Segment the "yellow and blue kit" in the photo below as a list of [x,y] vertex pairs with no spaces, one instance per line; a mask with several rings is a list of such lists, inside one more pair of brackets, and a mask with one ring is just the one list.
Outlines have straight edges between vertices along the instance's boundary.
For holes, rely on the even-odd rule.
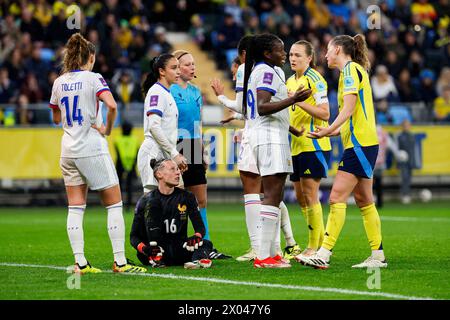
[[[290,181],[299,181],[300,177],[305,177],[318,178],[327,177],[328,167],[331,154],[331,148],[330,139],[326,137],[319,139],[312,139],[308,138],[304,135],[297,137],[291,134],[291,149],[294,173],[290,177]],[[301,86],[312,89],[311,96],[304,102],[310,105],[315,106],[328,102],[327,93],[327,84],[322,75],[312,68],[308,67],[302,76],[298,77],[294,75],[289,78],[286,83],[288,90],[294,92]],[[315,126],[327,127],[329,122],[315,118],[295,104],[290,107],[290,126],[297,128],[303,127],[309,131],[314,131]]]

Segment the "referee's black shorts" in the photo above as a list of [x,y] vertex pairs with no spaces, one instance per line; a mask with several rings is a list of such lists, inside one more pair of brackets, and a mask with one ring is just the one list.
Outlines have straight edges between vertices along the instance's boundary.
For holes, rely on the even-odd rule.
[[206,173],[205,168],[203,164],[203,152],[202,143],[201,139],[179,139],[177,143],[177,148],[180,153],[187,159],[188,165],[188,170],[184,172],[182,176],[185,187],[207,184]]

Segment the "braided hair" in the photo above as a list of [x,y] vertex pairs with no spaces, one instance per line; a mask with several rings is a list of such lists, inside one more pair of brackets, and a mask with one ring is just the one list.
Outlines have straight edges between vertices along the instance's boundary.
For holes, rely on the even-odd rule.
[[282,42],[280,38],[275,35],[268,33],[257,35],[251,38],[247,46],[245,64],[244,82],[243,93],[242,109],[242,113],[246,118],[247,114],[247,97],[248,83],[252,69],[256,63],[261,61],[265,61],[265,53],[272,51],[274,46],[277,42]]

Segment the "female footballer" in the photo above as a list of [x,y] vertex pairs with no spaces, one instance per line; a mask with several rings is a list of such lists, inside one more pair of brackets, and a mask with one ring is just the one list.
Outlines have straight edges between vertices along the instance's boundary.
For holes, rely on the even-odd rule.
[[365,229],[372,252],[371,256],[361,263],[353,266],[353,268],[380,267],[387,267],[382,245],[382,240],[380,219],[374,203],[372,188],[373,180],[373,171],[378,151],[378,144],[372,95],[368,72],[370,65],[367,55],[368,50],[364,37],[359,34],[353,37],[342,35],[333,38],[328,45],[326,56],[329,68],[338,68],[340,72],[338,92],[339,114],[333,123],[328,127],[316,126],[315,130],[308,133],[308,136],[315,139],[340,134],[344,147],[344,151],[333,185],[330,196],[330,213],[328,217],[324,239],[321,247],[315,255],[308,257],[304,256],[299,259],[307,265],[324,269],[328,268],[331,254],[345,221],[346,211],[346,203],[349,196],[353,192],[355,200],[361,212]]
[[[331,147],[329,138],[325,137],[321,139],[313,140],[308,138],[304,135],[299,136],[291,135],[291,148],[293,167],[294,172],[290,177],[296,193],[297,199],[307,223],[309,232],[309,239],[307,249],[301,254],[312,255],[319,248],[323,239],[324,230],[322,209],[318,195],[321,178],[327,178],[328,164],[330,159]],[[327,93],[327,84],[323,77],[315,69],[315,52],[312,44],[306,40],[301,40],[292,45],[289,54],[290,65],[295,74],[288,79],[286,83],[289,93],[295,91],[298,87],[303,86],[312,89],[312,94],[308,99],[291,106],[289,110],[290,116],[290,126],[298,128],[302,127],[314,131],[314,126],[318,125],[323,127],[327,127],[330,114]]]
[[185,157],[179,153],[176,147],[177,138],[178,116],[178,110],[175,102],[170,92],[170,85],[177,82],[180,75],[179,62],[172,54],[163,54],[151,60],[150,71],[142,86],[142,92],[145,96],[144,109],[144,134],[145,138],[139,150],[137,162],[140,174],[144,192],[148,192],[157,187],[158,183],[154,177],[153,171],[150,165],[151,160],[172,159],[176,162],[183,173],[187,168],[187,163]]
[[[84,254],[84,243],[83,218],[86,207],[87,189],[98,190],[103,204],[108,211],[107,222],[108,233],[112,244],[114,259],[113,272],[146,272],[145,268],[138,267],[128,262],[125,256],[125,226],[122,210],[122,201],[118,178],[113,162],[109,153],[105,136],[110,135],[117,113],[117,106],[106,82],[100,74],[91,72],[95,62],[95,46],[80,34],[76,33],[70,37],[65,46],[62,75],[57,78],[53,85],[50,103],[53,114],[53,122],[57,124],[61,123],[64,131],[61,144],[61,157],[60,162],[68,199],[67,232],[75,259],[74,272],[83,274],[101,272],[101,270],[91,266]],[[101,113],[98,113],[98,100],[102,101],[108,108],[106,126],[102,125]]]

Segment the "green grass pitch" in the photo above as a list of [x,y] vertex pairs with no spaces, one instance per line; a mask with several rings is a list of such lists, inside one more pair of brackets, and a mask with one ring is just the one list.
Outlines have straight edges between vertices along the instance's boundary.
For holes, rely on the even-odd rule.
[[[350,266],[363,260],[370,254],[361,218],[356,206],[349,206],[346,222],[336,247],[329,270],[315,270],[302,266],[293,260],[293,268],[281,270],[254,269],[251,263],[244,263],[233,260],[214,261],[211,269],[195,270],[185,270],[181,267],[150,270],[148,276],[111,274],[112,257],[111,248],[106,228],[106,211],[100,207],[88,207],[85,216],[85,254],[93,265],[109,272],[82,276],[79,281],[79,289],[69,289],[67,283],[74,283],[63,268],[72,264],[73,259],[65,228],[66,208],[0,208],[0,299],[283,299],[396,299],[419,298],[450,299],[450,283],[447,278],[450,265],[450,202],[435,202],[426,204],[416,203],[406,206],[388,202],[380,212],[382,219],[383,243],[389,266],[380,272],[379,288],[368,288],[367,282],[375,284],[375,273],[368,274],[366,270],[353,270]],[[238,204],[212,204],[207,208],[213,244],[220,250],[236,257],[248,249],[249,243],[246,231],[243,206]],[[291,220],[296,240],[304,248],[307,240],[306,226],[296,205],[289,205]],[[127,256],[136,262],[135,254],[128,241],[128,234],[132,220],[132,212],[125,212],[127,228]],[[324,206],[324,216],[328,215],[328,206]]]

